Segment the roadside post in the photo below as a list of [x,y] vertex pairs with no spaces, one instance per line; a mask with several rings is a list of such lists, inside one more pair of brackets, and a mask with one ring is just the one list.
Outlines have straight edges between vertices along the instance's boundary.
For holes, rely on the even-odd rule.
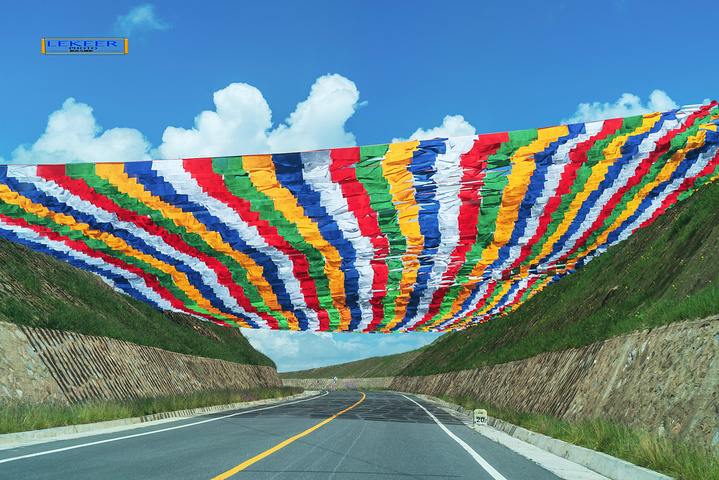
[[486,425],[487,423],[487,411],[484,409],[475,409],[474,412],[474,425]]

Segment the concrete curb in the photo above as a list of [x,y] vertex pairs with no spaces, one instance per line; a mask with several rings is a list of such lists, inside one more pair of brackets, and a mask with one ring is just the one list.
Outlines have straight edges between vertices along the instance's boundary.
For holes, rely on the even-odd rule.
[[126,427],[156,421],[177,419],[230,410],[250,408],[259,405],[274,403],[317,395],[319,391],[306,391],[299,394],[289,396],[246,402],[166,412],[137,417],[87,424],[73,425],[39,430],[5,434],[0,435],[0,450],[11,448],[18,446],[55,440],[68,435],[84,434],[122,427]]
[[[599,452],[578,446],[531,431],[492,417],[488,417],[488,425],[511,436],[580,465],[613,480],[673,480],[672,477],[667,476]],[[473,418],[473,411],[431,396],[419,394],[413,394],[419,397]],[[474,426],[475,430],[481,433],[482,426]]]

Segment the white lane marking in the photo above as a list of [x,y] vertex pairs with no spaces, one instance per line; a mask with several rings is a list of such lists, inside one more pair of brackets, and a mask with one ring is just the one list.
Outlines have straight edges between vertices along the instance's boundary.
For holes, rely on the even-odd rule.
[[484,459],[466,443],[454,434],[445,426],[430,412],[423,406],[411,398],[406,396],[407,395],[399,394],[402,396],[416,404],[425,411],[444,432],[454,440],[473,457],[476,462],[496,480],[508,480],[497,471]]
[[321,395],[312,397],[308,399],[294,401],[251,410],[247,410],[224,416],[178,426],[120,437],[98,441],[56,449],[0,460],[0,464],[22,459],[40,456],[106,443],[164,432],[202,424],[250,413],[308,401],[320,398],[329,394],[329,391]]

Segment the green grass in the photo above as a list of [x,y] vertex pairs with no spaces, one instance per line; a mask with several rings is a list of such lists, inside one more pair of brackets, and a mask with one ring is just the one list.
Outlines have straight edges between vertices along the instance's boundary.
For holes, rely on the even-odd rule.
[[[420,350],[393,356],[385,367],[389,371],[398,365],[407,364],[400,370],[400,375],[415,376],[470,369],[528,358],[547,351],[557,351],[584,346],[616,336],[681,321],[708,317],[719,314],[719,241],[719,181],[700,189],[693,195],[668,211],[650,226],[638,231],[625,241],[613,247],[577,271],[550,285],[513,311],[495,319],[459,332],[448,333]],[[358,361],[352,366],[353,376],[373,376],[371,367],[379,360],[372,360],[365,369]],[[342,371],[344,365],[322,369],[322,376],[332,376]]]
[[291,372],[284,372],[279,374],[281,378],[331,378],[335,376],[339,378],[387,377],[395,376],[399,374],[419,355],[419,351],[414,351],[411,355],[404,354],[400,354],[378,357],[373,357],[362,360],[329,367],[322,367],[313,369]]
[[282,397],[301,393],[304,389],[297,387],[267,387],[242,390],[222,390],[210,392],[199,392],[187,395],[179,395],[120,400],[97,400],[72,404],[19,402],[0,402],[0,434],[12,433],[81,424],[136,417],[158,413],[210,406],[238,403],[270,398]]
[[27,247],[0,239],[0,320],[23,325],[68,331],[117,339],[189,355],[221,359],[243,364],[275,366],[272,360],[252,347],[238,329],[223,327],[187,315],[156,310],[150,305],[114,291],[94,275],[48,256],[34,252]]
[[483,408],[487,410],[489,416],[503,420],[526,429],[610,455],[681,480],[704,480],[719,477],[719,458],[709,450],[689,442],[656,434],[619,422],[614,422],[604,419],[595,419],[578,422],[568,422],[546,414],[522,412],[511,409],[477,401],[469,397],[463,396],[455,398],[445,397],[440,398],[468,409]]
[[282,378],[304,378],[342,376],[367,377],[396,375],[417,376],[477,368],[531,357],[547,351],[555,351],[584,346],[616,336],[681,321],[719,315],[719,226],[719,181],[699,189],[696,193],[669,210],[650,226],[638,231],[625,241],[611,248],[576,272],[552,284],[513,311],[495,319],[459,332],[450,332],[420,350],[306,371],[282,373]]

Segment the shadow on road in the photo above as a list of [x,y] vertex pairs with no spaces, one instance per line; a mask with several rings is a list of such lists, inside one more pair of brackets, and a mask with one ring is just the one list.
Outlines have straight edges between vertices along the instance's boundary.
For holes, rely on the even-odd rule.
[[[369,391],[365,400],[354,408],[342,414],[339,418],[343,420],[360,420],[384,422],[423,423],[435,423],[432,419],[418,406],[397,393]],[[334,391],[325,396],[308,401],[244,414],[244,418],[257,418],[262,417],[275,419],[284,417],[305,418],[312,418],[320,421],[328,418],[352,405],[362,398],[361,392],[343,391]],[[445,425],[461,425],[461,421],[431,403],[415,398],[420,403],[426,408]],[[225,416],[228,412],[218,412],[207,416]]]

